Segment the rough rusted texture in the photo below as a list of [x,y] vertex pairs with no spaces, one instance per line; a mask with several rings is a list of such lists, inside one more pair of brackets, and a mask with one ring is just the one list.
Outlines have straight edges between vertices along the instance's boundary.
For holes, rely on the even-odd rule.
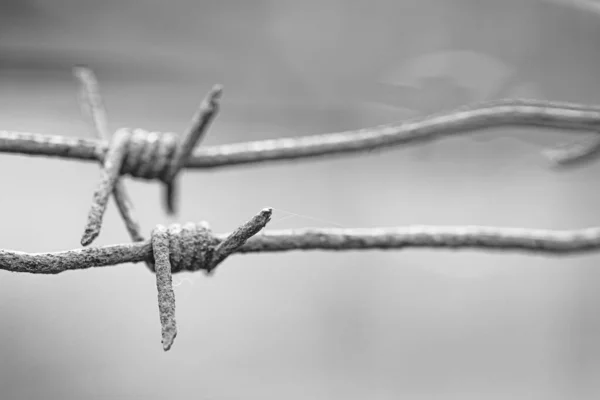
[[[184,270],[195,271],[201,269],[210,271],[214,268],[216,260],[222,261],[239,247],[244,244],[247,239],[261,230],[270,219],[272,209],[265,209],[219,244],[213,237],[207,223],[194,224],[189,223],[182,226],[177,224],[166,227],[159,225],[152,231],[152,260],[148,262],[148,266],[155,271],[158,292],[159,308],[162,331],[162,342],[165,352],[170,349],[177,334],[175,318],[175,298],[172,286],[172,273]],[[216,259],[215,254],[220,254]]]
[[161,325],[162,327],[162,342],[164,351],[168,351],[171,347],[176,336],[177,332],[175,317],[175,295],[172,286],[171,264],[169,257],[169,236],[167,230],[164,226],[159,225],[153,230],[152,237],[152,244],[158,294],[158,301]]
[[145,241],[128,244],[122,244],[78,249],[65,251],[45,253],[29,253],[7,250],[0,250],[0,268],[8,271],[41,274],[55,274],[67,271],[115,265],[125,263],[134,263],[143,261],[151,255],[151,241]]
[[168,171],[165,175],[164,180],[167,186],[165,193],[165,204],[170,215],[176,212],[175,206],[176,188],[176,177],[179,171],[180,171],[198,143],[205,135],[211,123],[219,110],[219,106],[218,101],[222,93],[222,85],[215,85],[200,105],[199,109],[192,119],[192,123],[181,139],[171,160]]
[[[497,251],[511,251],[550,256],[581,254],[600,250],[600,228],[589,228],[577,230],[542,230],[519,228],[508,228],[477,226],[446,226],[442,227],[430,226],[411,226],[407,227],[360,229],[313,228],[289,230],[273,230],[260,233],[247,240],[235,253],[261,253],[305,250],[347,251],[360,250],[396,250],[416,248],[433,249]],[[48,253],[27,253],[9,250],[0,250],[0,269],[16,272],[43,274],[55,274],[70,270],[83,269],[152,260],[151,242],[147,240],[142,242],[88,248]],[[220,234],[212,236],[213,247],[225,240],[231,234]]]
[[110,195],[113,194],[121,215],[134,242],[143,240],[139,225],[133,215],[133,208],[123,184],[118,178],[122,175],[128,175],[139,178],[161,180],[165,185],[165,207],[170,214],[175,213],[176,177],[198,142],[203,137],[219,109],[218,101],[222,93],[222,87],[216,84],[203,100],[192,120],[191,125],[181,138],[172,133],[148,132],[140,129],[132,130],[124,128],[117,131],[111,141],[109,132],[106,113],[95,74],[92,70],[84,66],[75,66],[73,73],[80,83],[82,111],[92,120],[96,132],[99,137],[110,142],[110,146],[103,160],[104,170],[98,187],[94,195],[85,230],[80,243],[85,246],[91,244],[99,234],[103,217]]
[[100,182],[93,196],[93,199],[87,222],[81,242],[83,246],[89,245],[99,234],[104,213],[110,196],[114,189],[115,183],[118,181],[122,163],[126,153],[126,146],[130,133],[126,130],[120,130],[113,136],[111,148],[104,161]]
[[[436,138],[501,126],[540,127],[577,131],[597,131],[600,126],[600,108],[577,104],[529,100],[503,100],[467,106],[454,111],[371,128],[329,134],[234,144],[194,150],[219,110],[220,86],[215,86],[202,103],[188,130],[181,139],[175,134],[126,129],[119,129],[110,142],[106,115],[93,71],[78,66],[74,71],[82,85],[83,105],[92,119],[101,141],[67,138],[16,132],[0,131],[0,152],[52,156],[85,160],[100,160],[103,164],[102,177],[94,198],[82,244],[87,245],[98,235],[109,196],[113,194],[134,243],[49,253],[30,254],[16,251],[0,250],[0,269],[16,272],[55,274],[63,271],[144,261],[156,275],[163,348],[169,351],[177,334],[172,274],[184,270],[210,272],[230,255],[235,253],[266,252],[300,250],[346,250],[428,248],[499,250],[520,251],[551,255],[580,253],[600,250],[600,228],[565,231],[529,230],[520,228],[415,226],[406,228],[346,229],[313,229],[274,231],[256,235],[270,220],[272,209],[265,209],[232,233],[225,235],[213,235],[206,223],[164,226],[156,226],[149,241],[144,242],[120,177],[126,175],[140,178],[161,180],[166,186],[165,202],[169,212],[175,212],[175,183],[178,172],[184,167],[207,168],[369,151],[373,149],[417,143]],[[600,139],[585,145],[573,145],[565,150],[555,150],[547,156],[558,165],[577,164],[595,158],[600,152]]]
[[212,255],[210,262],[207,267],[207,272],[210,273],[223,261],[231,254],[244,245],[248,239],[255,235],[266,226],[266,224],[270,221],[272,213],[272,209],[268,208],[263,210],[228,236],[216,247]]
[[108,199],[115,189],[121,175],[128,174],[135,177],[147,179],[158,179],[166,184],[166,194],[165,203],[169,212],[174,213],[175,178],[187,156],[191,153],[197,142],[203,135],[218,110],[217,101],[221,93],[221,88],[217,86],[209,94],[202,104],[200,109],[193,120],[192,127],[180,141],[173,133],[165,133],[149,132],[139,129],[133,130],[125,128],[119,129],[113,137],[108,151],[105,155],[101,180],[94,196],[85,231],[81,242],[84,246],[89,244],[98,236]]
[[[95,75],[93,71],[87,67],[79,65],[73,68],[73,73],[79,82],[81,90],[81,107],[83,112],[92,122],[95,133],[99,138],[109,141],[110,137],[106,112],[100,92],[99,85]],[[134,215],[132,204],[122,181],[117,180],[114,185],[113,195],[120,214],[133,241],[140,241],[144,240],[141,231],[140,225]]]
[[55,274],[63,271],[144,261],[156,274],[163,347],[165,351],[170,349],[177,334],[175,319],[175,299],[172,287],[172,274],[183,270],[194,271],[203,270],[208,273],[232,253],[269,252],[299,250],[348,250],[426,248],[501,250],[510,250],[552,255],[581,253],[600,250],[600,227],[567,231],[529,230],[521,228],[501,228],[470,226],[460,227],[415,226],[405,228],[349,229],[313,229],[274,231],[257,234],[270,220],[272,209],[265,209],[229,235],[212,235],[207,223],[178,225],[172,225],[167,228],[158,225],[154,230],[150,241],[49,253],[30,254],[0,249],[0,268],[16,272]]
[[[439,139],[443,137],[470,133],[503,126],[512,127],[543,127],[562,131],[585,132],[597,132],[600,127],[600,108],[583,104],[545,101],[530,99],[503,99],[489,102],[470,105],[455,110],[374,127],[335,133],[257,141],[198,148],[190,155],[184,164],[185,168],[212,168],[329,156],[365,152],[378,148],[387,148],[421,143],[425,140]],[[48,156],[90,161],[104,158],[109,146],[105,141],[89,140],[11,131],[0,131],[0,152]]]
[[125,157],[122,162],[120,174],[147,180],[158,180],[162,182],[166,182],[166,176],[169,170],[170,161],[175,153],[178,143],[178,135],[174,133],[167,133],[153,132],[137,129],[122,128],[118,131],[124,131],[128,138],[125,143]]
[[[176,273],[182,271],[189,271],[208,270],[212,259],[212,255],[216,247],[221,241],[214,236],[207,222],[199,222],[201,223],[171,224],[166,229],[166,234],[168,239],[171,268],[171,272]],[[147,264],[151,271],[156,271],[151,258]]]

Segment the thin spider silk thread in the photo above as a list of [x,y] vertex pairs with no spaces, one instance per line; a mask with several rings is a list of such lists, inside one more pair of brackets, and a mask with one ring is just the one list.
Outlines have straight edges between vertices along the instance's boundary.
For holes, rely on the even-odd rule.
[[309,215],[301,214],[296,213],[291,211],[276,207],[270,207],[275,211],[281,211],[288,214],[279,218],[272,220],[271,226],[276,223],[284,221],[295,217],[308,219],[334,226],[341,228],[346,228],[347,226],[328,220],[323,219],[315,216],[315,217]]

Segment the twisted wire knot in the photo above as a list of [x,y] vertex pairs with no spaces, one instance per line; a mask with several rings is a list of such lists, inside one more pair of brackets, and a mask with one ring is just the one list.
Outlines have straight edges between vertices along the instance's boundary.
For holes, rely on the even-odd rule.
[[130,210],[124,210],[130,205],[124,206],[124,190],[119,184],[120,175],[127,175],[148,180],[158,179],[166,185],[165,196],[165,203],[168,213],[175,214],[176,176],[182,168],[198,142],[205,133],[220,108],[218,103],[222,90],[221,85],[216,85],[202,102],[199,109],[193,118],[191,126],[182,137],[173,133],[150,132],[140,129],[121,128],[112,137],[108,150],[104,157],[101,179],[97,189],[94,194],[92,206],[88,214],[88,219],[81,242],[83,246],[90,244],[99,234],[103,217],[110,195],[114,193],[122,215],[134,240],[140,240],[137,226],[131,221]]
[[170,132],[152,132],[141,129],[136,129],[122,128],[115,134],[124,136],[117,143],[123,148],[124,153],[121,166],[120,175],[129,175],[133,177],[149,180],[157,179],[165,183],[169,183],[168,179],[174,164],[174,159],[179,141],[178,135]]
[[147,262],[148,267],[156,273],[156,277],[160,317],[162,329],[162,340],[164,351],[169,350],[177,334],[175,318],[175,297],[172,285],[172,274],[181,271],[195,271],[202,269],[209,273],[213,271],[216,266],[237,250],[251,237],[260,231],[270,220],[272,213],[272,208],[266,208],[233,232],[221,242],[213,236],[209,226],[205,221],[198,224],[188,223],[184,225],[174,224],[167,227],[158,224],[153,231],[151,239],[152,249],[151,257]]
[[[182,271],[190,271],[192,272],[200,270],[210,271],[215,248],[218,242],[213,235],[208,223],[204,222],[199,223],[173,224],[166,227],[162,225],[157,225],[152,232],[151,240],[153,244],[156,241],[166,241],[171,269],[172,274]],[[152,271],[156,273],[154,253],[147,264]]]

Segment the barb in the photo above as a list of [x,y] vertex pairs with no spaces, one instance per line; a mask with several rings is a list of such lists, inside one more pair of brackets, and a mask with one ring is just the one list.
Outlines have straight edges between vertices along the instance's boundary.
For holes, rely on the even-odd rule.
[[[127,142],[130,137],[130,132],[125,130],[119,130],[114,136],[111,142],[112,145],[104,161],[100,183],[94,194],[92,205],[88,215],[88,219],[86,225],[81,241],[81,245],[84,246],[91,244],[94,239],[99,235],[103,217],[108,201],[110,194],[114,193],[119,177],[123,160],[126,156]],[[139,235],[140,238],[144,239]]]
[[[98,81],[93,71],[89,68],[82,65],[78,65],[73,68],[73,73],[80,85],[81,95],[81,104],[84,114],[88,115],[91,119],[95,128],[96,135],[105,140],[109,140],[110,137],[106,112],[100,92]],[[141,231],[140,225],[134,215],[133,206],[122,181],[117,179],[114,183],[114,189],[112,192],[120,214],[133,241],[140,241],[144,240]],[[101,216],[95,215],[88,217],[93,220],[88,222],[88,226],[81,241],[82,245],[90,244],[99,233],[101,221]],[[93,205],[91,209],[96,209]]]
[[[266,208],[226,238],[219,244],[215,246],[207,223],[193,224],[186,224],[185,226],[173,225],[167,228],[159,224],[153,231],[151,240],[156,276],[162,334],[163,350],[169,351],[177,334],[175,318],[175,299],[172,284],[172,272],[183,270],[196,271],[203,268],[209,274],[221,262],[246,242],[246,240],[261,230],[269,222],[273,209]],[[152,269],[152,262],[148,263]]]
[[175,135],[168,133],[163,134],[138,130],[131,132],[126,129],[119,130],[111,141],[109,133],[106,113],[100,93],[97,79],[93,71],[85,66],[80,65],[73,68],[73,73],[80,83],[81,88],[82,108],[91,118],[100,138],[110,142],[110,146],[104,158],[101,180],[95,193],[81,242],[83,246],[89,245],[99,235],[109,196],[113,194],[119,210],[133,241],[143,241],[139,224],[133,215],[133,208],[120,177],[125,174],[146,179],[160,179],[166,184],[165,205],[170,214],[175,213],[176,176],[200,139],[203,137],[219,109],[218,101],[222,92],[222,85],[215,85],[201,104],[199,109],[193,118],[191,126],[180,141]]
[[[184,167],[201,169],[233,166],[348,154],[419,143],[423,141],[449,136],[468,133],[503,126],[526,127],[541,127],[574,132],[596,132],[600,126],[600,108],[581,104],[523,99],[506,99],[471,105],[452,111],[371,128],[309,136],[248,142],[200,148],[193,152],[184,163]],[[104,160],[109,145],[103,141],[9,131],[0,131],[0,152],[65,158],[86,161]]]
[[167,209],[170,214],[175,214],[175,196],[176,190],[175,179],[177,174],[182,168],[187,159],[193,152],[194,148],[205,135],[205,133],[219,111],[219,105],[218,101],[222,94],[222,85],[215,85],[206,97],[202,102],[198,111],[194,116],[190,127],[183,137],[180,141],[171,160],[168,170],[164,179],[166,183],[165,202]]
[[162,329],[162,341],[164,351],[168,351],[171,347],[176,336],[177,332],[175,317],[175,296],[172,285],[171,266],[169,258],[169,241],[168,232],[165,227],[157,226],[153,232],[152,247],[156,268],[156,276],[160,317]]
[[76,65],[73,69],[73,75],[78,80],[80,87],[80,103],[83,114],[87,116],[91,119],[97,135],[102,139],[109,139],[109,134],[108,121],[104,104],[100,91],[98,81],[94,72],[88,67],[84,65]]

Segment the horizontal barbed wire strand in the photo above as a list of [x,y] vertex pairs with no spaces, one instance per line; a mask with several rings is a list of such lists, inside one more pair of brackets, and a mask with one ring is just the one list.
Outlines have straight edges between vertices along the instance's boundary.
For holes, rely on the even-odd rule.
[[[446,136],[461,134],[503,126],[526,127],[542,127],[575,132],[596,132],[600,126],[600,108],[581,104],[524,99],[506,99],[466,106],[456,110],[374,127],[335,133],[247,142],[199,148],[190,155],[184,164],[185,168],[213,168],[326,156],[338,154],[364,152],[380,148],[413,144]],[[0,134],[0,152],[55,157],[88,161],[103,160],[109,145],[106,141],[2,130]],[[560,157],[550,157],[560,165]]]
[[[289,230],[278,230],[266,231],[250,238],[244,245],[237,249],[235,253],[254,253],[319,250],[341,251],[360,250],[397,250],[413,248],[442,249],[468,249],[488,251],[513,251],[545,255],[569,255],[600,250],[600,228],[588,228],[577,230],[548,230],[475,226],[452,227],[436,226],[408,226],[410,227],[362,229],[312,228]],[[7,250],[0,250],[0,269],[15,272],[46,274],[55,274],[70,270],[84,269],[145,261],[152,253],[152,244],[150,240],[137,242],[46,253],[29,253]],[[219,234],[214,236],[215,243],[219,243],[231,234]]]

